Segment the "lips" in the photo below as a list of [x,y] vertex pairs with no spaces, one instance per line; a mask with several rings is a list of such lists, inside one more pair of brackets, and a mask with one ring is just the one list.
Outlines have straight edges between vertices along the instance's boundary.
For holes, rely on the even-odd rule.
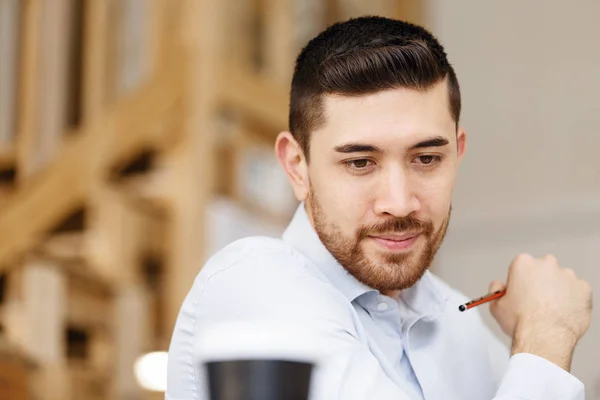
[[412,249],[418,238],[421,233],[413,233],[393,234],[384,234],[370,237],[379,247],[385,249],[386,251],[399,252],[404,252],[408,251]]
[[378,239],[380,239],[399,242],[411,239],[419,235],[421,233],[419,232],[413,232],[409,233],[397,234],[392,234],[372,235],[371,237]]

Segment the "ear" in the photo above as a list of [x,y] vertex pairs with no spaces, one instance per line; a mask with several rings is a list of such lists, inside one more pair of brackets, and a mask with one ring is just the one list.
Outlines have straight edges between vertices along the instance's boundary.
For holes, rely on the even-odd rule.
[[286,173],[294,191],[296,198],[302,202],[308,197],[309,189],[308,166],[305,157],[301,148],[290,132],[284,131],[279,134],[276,140],[275,147],[275,154]]
[[460,163],[465,153],[466,149],[466,132],[463,127],[459,127],[457,131],[457,142],[458,158],[458,162]]

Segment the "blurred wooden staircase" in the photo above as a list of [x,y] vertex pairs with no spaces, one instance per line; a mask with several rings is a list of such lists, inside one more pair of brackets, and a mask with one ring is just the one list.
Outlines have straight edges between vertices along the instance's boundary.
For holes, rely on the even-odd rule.
[[[10,47],[8,70],[0,59],[0,82],[16,83],[15,93],[0,91],[0,111],[14,110],[11,120],[0,121],[0,294],[0,326],[3,336],[15,341],[38,367],[32,386],[39,400],[90,399],[144,398],[134,381],[132,367],[137,355],[149,351],[166,349],[180,305],[204,260],[210,232],[206,232],[205,213],[213,196],[225,196],[258,218],[281,225],[289,215],[288,203],[277,216],[244,194],[244,153],[249,149],[261,149],[257,154],[272,154],[271,145],[278,131],[287,129],[289,83],[296,54],[309,38],[334,21],[369,12],[418,19],[424,15],[419,1],[375,0],[363,3],[344,0],[101,0],[3,0],[0,4],[0,18],[10,10],[18,45]],[[5,71],[19,73],[6,79]]]

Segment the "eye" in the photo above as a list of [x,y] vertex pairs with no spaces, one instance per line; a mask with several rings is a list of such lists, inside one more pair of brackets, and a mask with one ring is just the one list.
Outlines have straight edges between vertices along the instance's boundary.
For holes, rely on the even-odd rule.
[[348,162],[349,165],[355,168],[360,169],[367,167],[369,164],[369,160],[365,159],[361,159],[357,160],[353,160]]
[[374,161],[367,159],[354,159],[356,160],[352,160],[346,161],[344,162],[346,166],[350,171],[355,172],[364,172],[369,171],[370,167],[374,165]]
[[436,155],[422,155],[415,158],[417,159],[419,164],[426,166],[431,166],[441,161],[441,157]]

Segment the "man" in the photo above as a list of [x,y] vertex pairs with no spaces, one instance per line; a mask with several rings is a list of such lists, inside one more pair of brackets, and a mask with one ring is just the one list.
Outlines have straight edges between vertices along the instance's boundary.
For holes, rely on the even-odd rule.
[[461,314],[456,307],[468,300],[427,270],[449,227],[453,185],[466,142],[465,131],[458,125],[461,105],[458,81],[441,44],[422,27],[380,17],[363,17],[334,25],[309,42],[298,57],[292,83],[289,123],[291,131],[279,133],[274,149],[301,204],[282,239],[247,238],[230,245],[210,259],[199,274],[178,318],[170,348],[167,400],[205,399],[204,377],[196,344],[201,333],[221,322],[246,321],[257,325],[298,322],[317,339],[324,366],[315,373],[314,399],[443,400],[579,400],[584,399],[584,385],[569,372],[574,347],[590,325],[591,288],[570,269],[561,268],[551,255],[538,259],[525,254],[517,256],[509,267],[506,284],[495,280],[488,290],[507,289],[506,296],[491,303],[492,314],[513,341],[510,354],[485,326],[476,309]]

